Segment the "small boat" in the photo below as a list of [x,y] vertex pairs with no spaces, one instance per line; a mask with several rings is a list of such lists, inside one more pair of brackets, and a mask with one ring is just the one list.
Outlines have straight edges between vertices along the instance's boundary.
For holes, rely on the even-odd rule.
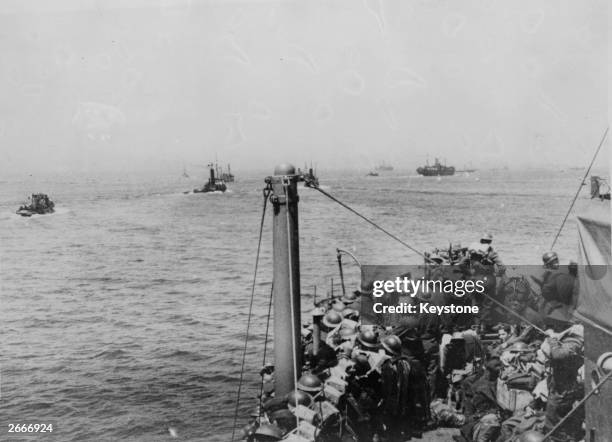
[[215,168],[212,163],[208,165],[210,171],[210,175],[209,179],[207,183],[205,183],[203,187],[194,189],[193,193],[224,192],[228,189],[223,179],[215,177]]
[[35,214],[48,214],[54,212],[54,203],[49,198],[46,194],[38,193],[40,194],[32,194],[29,198],[29,202],[19,207],[19,208],[16,212],[17,214],[25,217],[29,217]]
[[375,177],[379,176],[378,172],[372,171],[371,171],[365,176],[370,176]]

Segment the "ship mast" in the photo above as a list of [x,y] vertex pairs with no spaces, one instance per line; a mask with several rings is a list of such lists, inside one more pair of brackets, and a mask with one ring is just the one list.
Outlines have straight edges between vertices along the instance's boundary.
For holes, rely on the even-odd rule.
[[302,364],[301,355],[300,282],[299,251],[298,212],[298,199],[297,184],[299,177],[295,171],[295,167],[289,164],[282,164],[275,167],[274,175],[266,180],[272,189],[270,200],[273,205],[273,283],[274,317],[275,388],[275,397],[282,397],[295,389],[297,377],[299,378]]

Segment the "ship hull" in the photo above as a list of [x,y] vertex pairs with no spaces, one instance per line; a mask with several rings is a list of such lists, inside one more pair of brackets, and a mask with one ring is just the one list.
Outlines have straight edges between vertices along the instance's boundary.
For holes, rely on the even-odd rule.
[[54,213],[53,209],[42,211],[40,211],[24,208],[17,210],[16,213],[17,214],[24,217],[30,217],[33,215],[41,215]]
[[224,184],[216,184],[212,185],[206,184],[203,188],[199,189],[194,189],[193,193],[200,193],[219,192],[224,192],[227,190],[227,186]]
[[426,168],[420,167],[416,170],[418,174],[425,176],[451,176],[455,174],[455,167],[439,168]]

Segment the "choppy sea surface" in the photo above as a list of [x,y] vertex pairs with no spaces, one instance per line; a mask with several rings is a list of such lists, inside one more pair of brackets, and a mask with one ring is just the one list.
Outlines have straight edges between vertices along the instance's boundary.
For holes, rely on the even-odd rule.
[[[200,179],[153,175],[121,176],[47,176],[0,182],[1,319],[0,384],[0,440],[112,441],[117,440],[152,441],[181,440],[228,442],[231,434],[262,207],[265,172],[242,177],[237,170],[238,179],[226,194],[182,194],[202,183]],[[446,246],[451,242],[474,243],[485,230],[494,234],[494,246],[507,264],[539,264],[542,252],[548,250],[582,178],[583,170],[549,171],[494,170],[440,178],[422,178],[408,171],[383,172],[378,178],[352,172],[320,172],[323,188],[421,251]],[[329,291],[332,277],[338,290],[336,247],[347,249],[367,264],[409,264],[421,262],[421,258],[314,190],[300,188],[300,234],[303,311],[310,310],[315,285],[319,297]],[[261,366],[271,277],[271,212],[266,218],[239,420],[242,427],[256,402],[258,371]],[[47,192],[56,203],[56,214],[23,218],[13,214],[24,198],[31,192]],[[574,217],[570,216],[556,247],[563,263],[577,258],[577,238]],[[53,423],[52,434],[27,437],[6,432],[10,423]],[[587,211],[595,203],[584,188],[573,212]],[[358,286],[359,271],[347,261],[345,271],[349,286]]]

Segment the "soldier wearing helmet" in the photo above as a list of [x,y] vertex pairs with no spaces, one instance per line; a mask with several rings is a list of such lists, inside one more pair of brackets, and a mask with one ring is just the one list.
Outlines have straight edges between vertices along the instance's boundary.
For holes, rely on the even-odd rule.
[[[579,325],[568,327],[572,324],[567,322],[562,327],[562,319],[556,318],[555,320],[559,325],[558,329],[565,328],[562,333],[552,333],[542,345],[542,350],[549,359],[549,364],[551,372],[547,382],[549,391],[545,414],[544,431],[547,432],[560,422],[562,418],[572,410],[574,402],[581,399],[584,395],[584,385],[577,381],[579,368],[584,364],[584,348],[583,327]],[[573,412],[566,422],[559,427],[551,437],[551,441],[581,440],[582,436],[582,422],[584,418],[584,408]]]
[[362,330],[357,337],[356,346],[361,350],[375,352],[377,351],[379,346],[378,337],[376,333],[372,330]]
[[334,310],[329,310],[320,320],[319,326],[321,331],[319,332],[320,341],[318,353],[314,355],[314,346],[312,341],[305,343],[304,347],[305,359],[310,365],[314,373],[318,373],[336,364],[337,360],[336,352],[327,341],[328,335],[334,330],[340,327],[343,318],[341,314]]
[[484,259],[489,262],[493,264],[495,268],[495,273],[499,276],[503,275],[506,269],[504,265],[499,256],[492,246],[493,237],[490,233],[486,233],[481,236],[480,243],[480,250],[485,252]]
[[[466,423],[461,431],[468,440],[496,440],[494,439],[482,439],[475,437],[475,433],[482,433],[483,425],[491,415],[496,415],[500,409],[497,399],[497,380],[502,369],[503,365],[499,358],[492,357],[487,363],[485,367],[485,372],[475,381],[470,385],[465,383],[466,391],[465,409],[466,419]],[[498,424],[491,426],[490,430],[497,429]]]
[[404,440],[410,438],[410,420],[414,418],[415,406],[415,397],[410,394],[411,376],[411,366],[408,358],[402,355],[402,344],[400,338],[395,335],[389,335],[381,340],[381,345],[387,356],[380,368],[381,378],[381,393],[382,401],[379,411],[386,430],[386,436],[388,440]]
[[542,307],[541,312],[544,315],[548,315],[554,311],[559,310],[568,317],[575,303],[575,299],[576,276],[566,269],[560,269],[559,264],[559,256],[554,252],[547,252],[542,256],[545,270],[541,283]]
[[386,354],[392,357],[396,356],[400,356],[402,352],[402,343],[399,337],[395,335],[388,335],[381,340],[381,345],[384,350]]

